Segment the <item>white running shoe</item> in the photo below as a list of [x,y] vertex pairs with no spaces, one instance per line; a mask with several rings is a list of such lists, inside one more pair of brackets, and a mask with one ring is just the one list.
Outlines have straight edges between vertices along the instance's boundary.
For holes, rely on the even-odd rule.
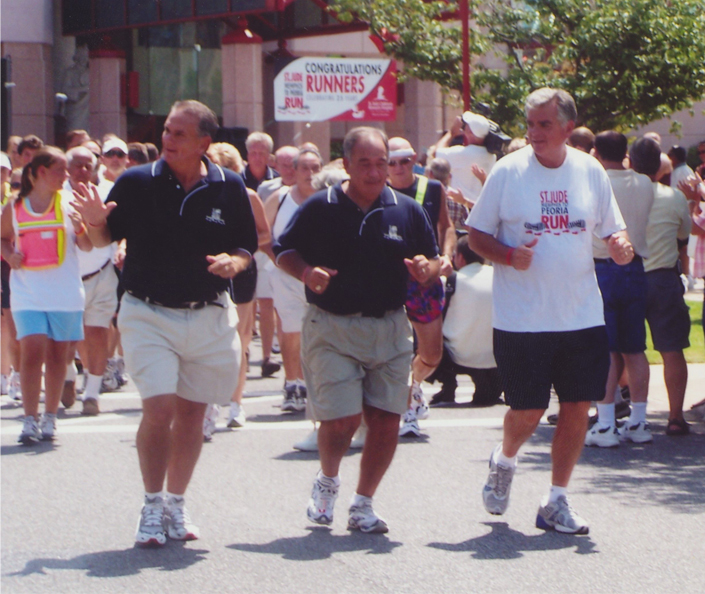
[[44,441],[50,441],[54,439],[56,435],[56,425],[57,415],[53,414],[45,413],[41,418],[40,422],[39,427],[41,434],[41,439]]
[[359,530],[365,533],[387,533],[389,529],[386,521],[377,515],[372,508],[372,498],[365,497],[357,504],[351,503],[349,510],[348,526],[348,530]]
[[143,546],[163,546],[166,542],[166,533],[164,523],[164,503],[162,497],[158,496],[151,499],[146,499],[142,507],[139,518],[135,538],[136,544]]
[[206,409],[203,424],[203,435],[205,441],[211,441],[216,428],[216,424],[220,414],[220,406],[216,404],[209,404]]
[[412,399],[411,406],[415,411],[417,420],[423,420],[429,418],[429,408],[428,403],[425,397],[420,382],[412,381],[411,393]]
[[315,429],[310,433],[302,440],[294,444],[293,448],[300,451],[309,452],[314,452],[318,451],[318,447],[317,438],[318,433],[317,429]]
[[334,508],[338,495],[340,483],[328,477],[324,477],[321,471],[319,471],[313,485],[311,497],[308,504],[307,511],[307,517],[313,522],[325,525],[330,525],[333,521]]
[[17,442],[26,445],[34,445],[40,440],[42,436],[35,417],[31,415],[25,415],[23,422],[23,427]]
[[362,449],[364,445],[366,439],[367,431],[367,425],[361,424],[354,435],[349,447],[352,449]]
[[608,426],[602,425],[598,422],[593,425],[586,433],[585,442],[585,446],[596,446],[606,448],[618,447],[620,443],[620,438],[618,430],[615,426],[607,425]]
[[508,507],[511,487],[516,468],[496,463],[494,459],[495,454],[499,452],[502,446],[500,443],[491,454],[489,463],[490,471],[482,492],[484,506],[487,512],[494,515],[500,515],[504,514]]
[[21,402],[22,398],[22,393],[21,389],[20,376],[19,372],[12,370],[9,379],[8,393],[9,397],[15,401]]
[[246,422],[246,415],[244,409],[241,405],[236,402],[231,402],[230,404],[229,417],[227,425],[230,428],[239,428],[244,426]]
[[193,524],[189,514],[185,506],[183,497],[170,497],[167,501],[164,507],[164,523],[167,529],[167,534],[169,538],[176,540],[195,540],[199,538],[200,534],[198,527]]
[[420,437],[421,433],[416,416],[414,408],[407,410],[402,419],[402,423],[399,432],[399,437]]
[[298,410],[296,400],[298,392],[297,385],[293,382],[286,382],[284,389],[284,399],[281,405],[281,412],[295,412]]
[[537,514],[536,523],[536,527],[545,530],[554,530],[563,533],[585,535],[589,533],[589,527],[586,521],[577,514],[570,505],[565,495],[561,495],[555,502],[540,506]]
[[649,424],[646,422],[640,422],[631,426],[628,419],[623,426],[619,430],[619,434],[621,441],[631,441],[635,443],[648,443],[653,441],[653,436],[649,429]]
[[301,412],[305,411],[307,402],[307,389],[305,385],[301,383],[296,383],[296,391],[294,399],[294,410],[297,412]]

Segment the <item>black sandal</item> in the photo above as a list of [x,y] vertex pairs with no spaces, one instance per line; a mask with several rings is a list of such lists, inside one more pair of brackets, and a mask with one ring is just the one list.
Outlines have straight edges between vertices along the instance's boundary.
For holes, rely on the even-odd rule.
[[671,436],[684,436],[689,434],[690,430],[690,425],[684,420],[675,419],[675,418],[673,419],[669,419],[666,430],[666,435]]

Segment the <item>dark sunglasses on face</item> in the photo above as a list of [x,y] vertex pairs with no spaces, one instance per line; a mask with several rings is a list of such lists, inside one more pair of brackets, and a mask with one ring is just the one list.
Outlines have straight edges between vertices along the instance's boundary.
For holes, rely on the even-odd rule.
[[10,185],[11,189],[20,189],[21,187],[21,182],[11,182]]
[[112,150],[105,153],[104,152],[104,156],[109,157],[119,157],[121,158],[126,156],[127,155],[123,152],[118,150]]
[[397,161],[395,160],[391,160],[387,163],[390,167],[394,167],[398,164],[404,166],[408,165],[411,161],[411,158],[406,157]]

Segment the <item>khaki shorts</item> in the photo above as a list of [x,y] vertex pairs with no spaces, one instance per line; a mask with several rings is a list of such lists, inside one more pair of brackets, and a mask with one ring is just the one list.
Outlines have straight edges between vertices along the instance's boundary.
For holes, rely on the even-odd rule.
[[118,302],[117,294],[118,280],[113,265],[110,263],[96,275],[84,281],[85,298],[84,321],[84,326],[108,328],[117,310]]
[[313,305],[309,305],[304,321],[302,333],[302,364],[308,392],[308,410],[313,420],[324,421],[347,417],[361,413],[364,403],[391,413],[402,414],[406,411],[409,392],[409,376],[413,349],[410,324],[403,308],[389,313],[383,318],[362,317],[358,315],[342,316],[329,313]]
[[238,318],[236,308],[226,293],[220,295],[219,300],[225,307],[209,305],[200,310],[174,309],[148,304],[125,292],[118,317],[118,326],[121,332],[126,369],[143,399],[165,394],[175,394],[189,401],[223,405],[229,402],[237,385],[241,354],[240,340],[237,331]]
[[271,271],[270,279],[273,295],[274,306],[282,322],[282,331],[286,333],[301,333],[304,317],[307,310],[307,304],[304,283],[278,268]]
[[254,254],[254,258],[257,264],[257,272],[258,270],[255,295],[257,299],[264,298],[272,299],[272,291],[270,279],[271,273],[274,267],[274,264],[270,258],[262,252],[258,251]]

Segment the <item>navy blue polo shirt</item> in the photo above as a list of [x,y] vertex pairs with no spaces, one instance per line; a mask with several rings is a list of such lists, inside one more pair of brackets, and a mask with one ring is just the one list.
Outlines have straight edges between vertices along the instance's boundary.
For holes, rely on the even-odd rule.
[[122,276],[125,289],[165,304],[213,300],[220,292],[230,289],[231,281],[209,273],[206,256],[224,253],[234,254],[241,249],[254,254],[258,243],[253,214],[242,178],[236,173],[213,164],[204,158],[208,174],[187,193],[164,160],[129,169],[118,178],[107,199],[117,204],[107,219],[112,241],[127,240],[126,256]]
[[[440,213],[442,193],[442,185],[439,181],[428,179],[427,185],[423,201],[423,206],[430,218],[434,232],[437,236],[438,222],[440,217]],[[419,178],[417,175],[414,182],[411,186],[404,188],[393,188],[415,200],[418,186]]]
[[344,193],[341,184],[312,195],[303,203],[273,247],[276,256],[290,250],[296,250],[309,265],[329,267],[338,271],[323,294],[315,294],[306,287],[307,301],[329,312],[340,315],[359,314],[379,317],[389,310],[395,310],[403,306],[407,293],[408,271],[403,260],[421,254],[431,259],[439,254],[430,222],[422,207],[413,200],[386,187],[366,214]]
[[265,181],[280,177],[279,173],[271,167],[267,167],[263,178],[259,179],[253,174],[248,164],[243,171],[242,174],[246,187],[256,192],[260,184]]

